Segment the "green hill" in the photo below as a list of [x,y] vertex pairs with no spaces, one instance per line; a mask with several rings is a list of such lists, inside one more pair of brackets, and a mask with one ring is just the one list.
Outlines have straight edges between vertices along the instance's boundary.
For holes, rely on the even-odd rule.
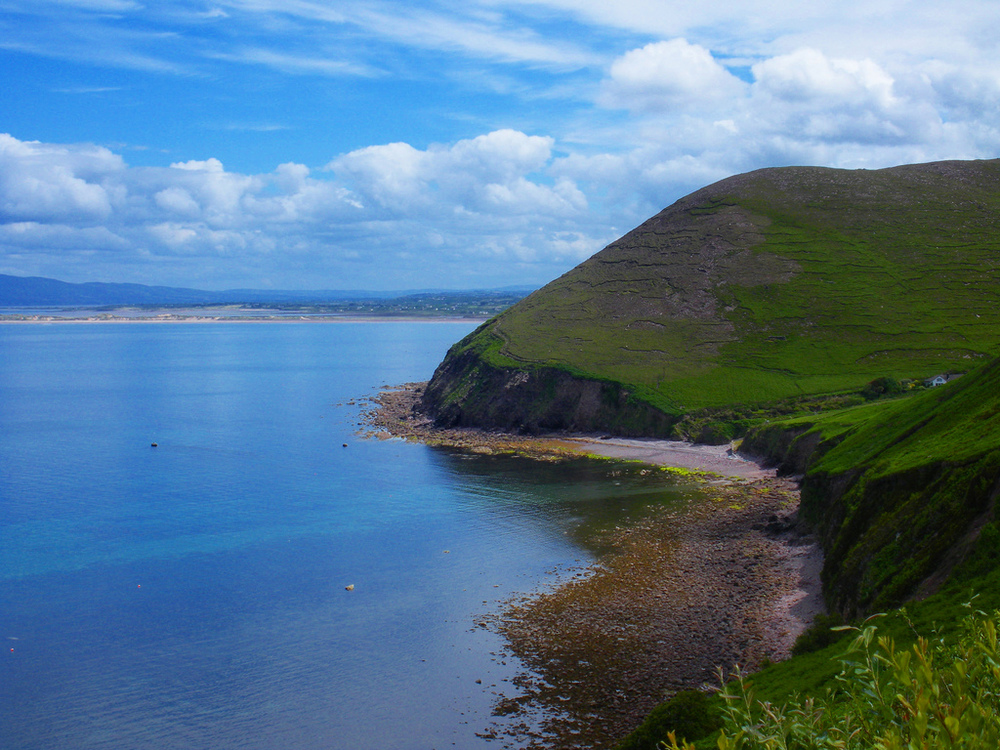
[[736,406],[742,410],[804,396],[857,391],[876,377],[923,378],[942,372],[964,372],[1000,349],[1000,161],[941,162],[870,171],[815,168],[766,169],[726,179],[684,198],[475,331],[451,350],[426,391],[425,405],[440,423],[535,431],[551,429],[610,430],[625,434],[669,435],[681,415]]

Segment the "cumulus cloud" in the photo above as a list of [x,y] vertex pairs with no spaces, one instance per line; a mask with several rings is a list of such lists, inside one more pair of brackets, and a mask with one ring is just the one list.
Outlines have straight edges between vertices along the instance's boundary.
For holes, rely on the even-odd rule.
[[[582,220],[588,201],[570,177],[551,174],[553,140],[504,129],[470,139],[418,149],[403,143],[369,147],[335,158],[319,178],[304,164],[284,163],[268,174],[249,175],[228,171],[219,159],[179,161],[167,167],[129,167],[120,156],[103,147],[25,142],[8,135],[0,136],[0,257],[35,250],[50,263],[58,253],[62,269],[73,265],[74,254],[100,249],[124,266],[157,258],[189,264],[192,279],[200,262],[225,278],[224,266],[235,285],[251,284],[247,272],[274,278],[288,261],[325,268],[370,266],[373,280],[387,281],[386,268],[420,274],[427,260],[458,263],[482,256],[499,263],[572,264],[598,249],[600,240],[588,240],[584,231],[566,233],[574,218]],[[32,272],[60,277],[59,269],[39,267]],[[317,287],[334,283],[313,279]]]
[[981,69],[937,60],[930,60],[921,65],[911,86],[920,92],[933,96],[935,102],[950,120],[983,120],[994,123],[1000,121],[1000,68]]
[[823,142],[845,141],[879,143],[904,143],[927,137],[927,129],[940,124],[940,117],[928,103],[897,95],[894,77],[871,60],[835,59],[813,49],[804,49],[766,60],[753,66],[755,109],[772,130],[799,134],[803,137]]
[[800,49],[790,54],[778,56],[759,63],[753,67],[757,87],[762,91],[779,99],[796,103],[823,100],[834,106],[858,103],[872,103],[883,107],[891,104],[894,97],[892,92],[893,78],[871,60],[830,59],[821,52],[813,49]]
[[[915,66],[905,61],[831,55],[818,48],[803,46],[784,53],[763,56],[742,68],[748,82],[736,79],[708,50],[679,38],[627,51],[608,65],[596,102],[607,109],[628,109],[632,117],[617,131],[630,147],[611,153],[571,154],[558,162],[555,170],[572,178],[589,196],[601,191],[638,218],[715,179],[764,166],[803,164],[867,168],[938,159],[994,157],[1000,150],[1000,75],[971,63],[961,64],[929,60]],[[608,142],[613,131],[594,136]]]
[[653,43],[630,51],[613,62],[602,92],[602,100],[606,105],[633,110],[657,112],[710,106],[742,94],[745,84],[723,67],[706,48],[681,39]]
[[404,143],[369,147],[349,153],[331,162],[327,168],[347,179],[364,204],[377,206],[388,216],[403,216],[428,211],[438,214],[534,215],[546,212],[551,216],[568,216],[586,210],[586,197],[568,180],[562,180],[551,186],[528,178],[546,167],[552,156],[553,138],[533,136],[507,129],[446,145],[435,145],[423,151]]
[[4,221],[63,219],[78,222],[93,222],[103,220],[111,213],[111,197],[102,183],[107,176],[122,166],[122,160],[107,149],[94,146],[77,147],[20,141],[6,134],[0,134],[0,217]]
[[184,188],[176,187],[168,187],[154,194],[154,202],[166,212],[195,218],[200,212],[200,206]]

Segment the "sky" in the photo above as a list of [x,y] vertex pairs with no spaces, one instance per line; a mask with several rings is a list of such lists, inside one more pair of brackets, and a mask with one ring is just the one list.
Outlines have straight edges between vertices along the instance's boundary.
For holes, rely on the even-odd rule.
[[852,0],[821,4],[790,0],[731,0],[725,3],[666,0],[350,0],[0,0],[0,273],[84,281],[128,282],[213,289],[479,289],[547,283],[687,193],[728,176],[763,167],[805,165],[871,169],[916,162],[1000,157],[1000,2],[989,0]]

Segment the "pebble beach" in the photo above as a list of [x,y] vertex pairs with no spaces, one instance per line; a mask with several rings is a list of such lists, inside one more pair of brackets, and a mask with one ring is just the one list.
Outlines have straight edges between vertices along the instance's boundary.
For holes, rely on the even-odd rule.
[[529,437],[464,429],[439,430],[416,409],[424,384],[408,384],[379,392],[366,416],[371,436],[400,437],[467,451],[529,455],[544,461],[588,454],[680,469],[699,485],[699,499],[683,508],[663,508],[634,523],[611,530],[604,541],[609,553],[562,585],[514,599],[487,623],[505,637],[511,651],[527,668],[510,694],[498,694],[495,725],[483,731],[505,748],[611,748],[661,702],[681,689],[716,689],[720,675],[737,665],[751,672],[769,661],[786,659],[796,638],[823,609],[820,587],[821,552],[814,539],[800,531],[796,523],[798,492],[795,482],[781,477],[728,446],[703,446],[674,441],[567,435]]

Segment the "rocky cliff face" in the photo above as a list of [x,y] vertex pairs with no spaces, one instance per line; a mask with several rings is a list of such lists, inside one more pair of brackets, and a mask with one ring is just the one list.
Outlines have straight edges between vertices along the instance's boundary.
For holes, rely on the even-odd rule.
[[474,427],[530,434],[555,431],[590,432],[609,431],[619,436],[668,435],[673,421],[671,417],[634,397],[624,384],[581,377],[555,368],[535,367],[505,367],[493,365],[473,348],[463,348],[468,340],[459,343],[436,371],[423,396],[422,405],[441,427]]
[[993,516],[1000,484],[1000,451],[995,451],[971,462],[952,463],[945,460],[882,476],[864,471],[830,474],[819,472],[808,475],[802,486],[802,514],[819,528],[826,556],[822,581],[830,607],[852,618],[893,608],[916,596],[932,593],[971,551],[984,524]]

